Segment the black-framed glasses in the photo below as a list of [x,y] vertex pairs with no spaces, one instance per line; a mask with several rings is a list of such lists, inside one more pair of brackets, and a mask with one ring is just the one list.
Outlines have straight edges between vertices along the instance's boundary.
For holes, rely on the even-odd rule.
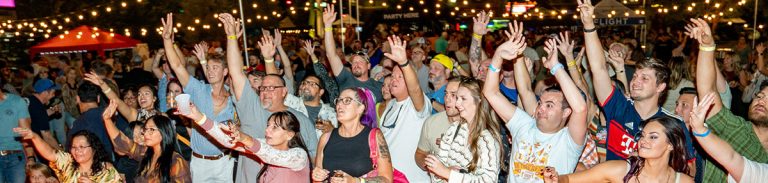
[[306,85],[307,86],[319,88],[320,87],[319,83],[314,82],[310,81],[304,81],[299,85],[304,86]]
[[286,86],[260,86],[259,89],[261,92],[268,91],[274,91],[275,89],[284,87]]
[[334,99],[336,100],[334,101],[336,105],[339,105],[341,103],[345,105],[350,105],[353,101],[357,103],[362,104],[361,102],[355,99],[348,97],[345,97],[341,98]]

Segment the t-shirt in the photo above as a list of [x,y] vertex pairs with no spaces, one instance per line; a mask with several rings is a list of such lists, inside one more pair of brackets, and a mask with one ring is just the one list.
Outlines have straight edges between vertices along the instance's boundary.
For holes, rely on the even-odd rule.
[[376,99],[376,102],[380,102],[384,99],[381,92],[381,88],[383,83],[370,78],[364,82],[356,79],[348,69],[344,68],[339,74],[336,78],[336,80],[340,87],[339,90],[340,92],[346,89],[356,87],[362,87],[371,90]]
[[19,126],[19,120],[27,118],[31,118],[26,107],[27,103],[19,96],[14,94],[8,93],[4,93],[6,99],[0,100],[0,150],[22,150],[23,148],[18,133],[14,133],[12,129]]
[[421,133],[418,144],[417,148],[427,153],[436,152],[439,148],[438,143],[443,135],[449,127],[451,127],[452,122],[449,122],[447,115],[445,111],[431,115],[425,120],[423,125],[421,129]]
[[28,106],[31,122],[31,130],[36,133],[40,134],[42,130],[43,131],[50,131],[50,122],[49,124],[50,119],[47,113],[46,108],[38,98],[34,96],[30,96],[26,98],[29,102]]
[[504,85],[503,83],[499,83],[499,86],[500,90],[502,93],[511,103],[516,104],[518,99],[518,91],[516,88],[514,89],[509,88]]
[[[744,163],[743,172],[741,178],[739,182],[744,183],[760,182],[768,180],[768,164],[762,163],[758,163],[750,160],[742,156]],[[735,183],[737,182],[729,173],[728,178],[728,183]]]
[[[189,79],[185,87],[184,85],[183,91],[191,96],[190,101],[195,104],[199,111],[215,122],[222,122],[233,119],[234,114],[233,97],[228,97],[225,102],[226,107],[217,113],[214,113],[214,102],[211,96],[213,90],[210,84],[206,84],[194,78],[189,78]],[[223,153],[222,149],[220,148],[197,130],[193,130],[190,134],[190,139],[191,147],[194,153],[197,153],[202,155],[213,156],[219,155]]]
[[[446,92],[445,90],[446,90],[447,83],[446,85],[444,85],[430,95],[429,95],[431,100],[435,100],[438,103],[442,105],[446,104],[444,100]],[[432,111],[432,114],[436,114],[437,112],[434,108]]]
[[392,155],[392,161],[393,167],[404,173],[410,182],[429,182],[429,177],[426,172],[419,168],[415,162],[414,156],[418,143],[415,139],[420,138],[421,128],[425,120],[431,114],[432,106],[425,94],[423,98],[424,105],[421,111],[417,111],[410,97],[402,101],[391,100],[387,106],[381,119],[379,125],[386,140]]
[[[637,143],[634,136],[641,131],[640,124],[644,119],[641,118],[634,106],[634,101],[626,97],[619,92],[614,87],[610,96],[604,101],[600,103],[605,115],[607,121],[609,121],[607,129],[606,151],[606,160],[624,160],[628,158],[631,152],[635,151],[637,147]],[[686,148],[689,156],[685,158],[690,160],[693,159],[694,149],[692,145],[691,137],[690,133],[685,124],[678,117],[659,107],[659,110],[651,117],[659,117],[668,116],[674,118],[684,128]]]
[[419,82],[419,85],[422,90],[427,96],[431,96],[434,91],[429,87],[429,66],[427,65],[423,65],[423,63],[421,68],[416,68],[415,64],[410,65],[415,69],[416,69],[417,78]]
[[317,119],[318,114],[322,106],[313,107],[311,106],[305,105],[305,106],[307,110],[307,116],[309,120],[313,120]]
[[[113,147],[112,142],[109,136],[106,131],[106,127],[105,126],[102,118],[103,108],[91,108],[83,113],[79,118],[75,120],[72,127],[68,133],[67,139],[71,139],[74,134],[82,130],[88,131],[96,135],[104,146],[105,150],[110,158],[113,159]],[[69,150],[70,144],[72,142],[67,142],[67,150]]]
[[516,108],[514,115],[506,124],[512,136],[513,143],[512,151],[513,153],[510,158],[511,162],[509,169],[510,174],[508,182],[514,183],[525,182],[543,182],[541,173],[544,168],[548,166],[554,167],[560,174],[568,174],[572,173],[576,166],[584,146],[576,143],[571,136],[566,126],[554,134],[549,134],[541,132],[538,128],[535,119],[519,108]]
[[[267,126],[268,117],[273,113],[263,108],[258,95],[252,90],[249,82],[245,82],[245,86],[242,90],[242,95],[238,101],[235,101],[236,109],[241,122],[241,129],[243,133],[248,134],[255,138],[265,138],[265,130]],[[288,106],[287,111],[293,114],[299,120],[300,126],[300,133],[303,140],[308,149],[311,156],[314,157],[317,149],[318,139],[315,131],[314,122],[310,120],[303,114]],[[238,162],[236,176],[236,182],[256,182],[258,174],[262,167],[259,161],[247,156],[240,156]]]

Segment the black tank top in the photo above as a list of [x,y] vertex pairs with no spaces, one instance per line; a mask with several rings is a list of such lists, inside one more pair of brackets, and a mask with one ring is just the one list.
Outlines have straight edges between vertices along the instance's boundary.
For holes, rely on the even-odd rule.
[[331,172],[330,178],[333,174],[334,170],[341,170],[354,177],[359,177],[373,170],[372,163],[370,157],[370,152],[368,140],[369,134],[371,130],[369,127],[365,127],[360,133],[353,137],[348,138],[340,136],[337,128],[333,130],[329,139],[323,151],[323,168]]

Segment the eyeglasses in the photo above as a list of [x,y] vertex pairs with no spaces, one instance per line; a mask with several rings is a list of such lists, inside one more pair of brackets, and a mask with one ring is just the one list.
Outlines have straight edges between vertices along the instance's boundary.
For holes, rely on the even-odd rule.
[[352,101],[356,102],[357,103],[362,104],[361,102],[355,99],[349,97],[346,97],[342,98],[338,98],[334,100],[336,101],[334,101],[337,106],[339,103],[343,103],[344,105],[348,105],[352,103]]
[[274,91],[275,89],[285,87],[283,86],[260,86],[259,89],[261,92],[268,91]]
[[315,87],[319,88],[321,86],[318,83],[310,81],[303,81],[302,83],[301,81],[301,86],[307,85],[305,86]]
[[92,146],[72,146],[71,149],[73,151],[79,151],[86,150]]
[[754,98],[754,99],[759,100],[765,99],[766,98],[766,94],[762,93],[755,93]]
[[159,130],[157,129],[159,128],[150,128],[152,127],[148,128],[146,127],[142,129],[142,134],[145,135],[150,135]]

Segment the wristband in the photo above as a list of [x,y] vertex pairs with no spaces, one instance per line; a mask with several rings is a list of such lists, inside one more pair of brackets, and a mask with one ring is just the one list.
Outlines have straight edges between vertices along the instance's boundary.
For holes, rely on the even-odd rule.
[[194,122],[197,123],[199,125],[201,125],[205,123],[207,119],[206,115],[202,115],[204,116],[199,120]]
[[264,59],[265,63],[272,63],[276,60],[274,58],[272,59]]
[[495,66],[491,64],[492,65],[488,65],[490,66],[488,67],[491,72],[495,72],[496,73],[500,72],[500,69],[496,68]]
[[366,183],[366,180],[363,178],[359,178],[359,182],[362,183]]
[[103,90],[104,95],[105,94],[107,94],[111,92],[112,90],[113,89],[109,88],[105,90]]
[[568,67],[571,67],[576,66],[576,61],[572,60],[573,61],[568,61],[567,64]]
[[707,128],[707,131],[701,134],[696,133],[692,131],[692,134],[695,136],[700,137],[704,137],[708,136],[711,132],[711,130]]
[[411,62],[407,61],[403,64],[399,64],[400,67],[403,68],[409,65],[410,63]]
[[558,70],[563,68],[564,66],[560,63],[555,64],[550,70],[550,73],[553,75],[555,75]]
[[227,39],[232,40],[237,40],[237,36],[233,35],[229,35],[231,36],[227,36]]
[[716,45],[712,45],[714,46],[699,46],[700,51],[715,51],[716,49]]
[[317,59],[311,61],[314,63],[318,63],[320,61]]
[[473,32],[472,37],[477,39],[480,40],[482,39],[483,35],[479,35],[479,34],[474,33]]
[[201,65],[206,65],[207,64],[207,60],[205,59],[199,61]]
[[332,31],[334,29],[331,27],[325,27],[324,30],[328,32]]
[[595,32],[596,30],[596,28],[588,29],[584,28],[583,32],[588,33]]

